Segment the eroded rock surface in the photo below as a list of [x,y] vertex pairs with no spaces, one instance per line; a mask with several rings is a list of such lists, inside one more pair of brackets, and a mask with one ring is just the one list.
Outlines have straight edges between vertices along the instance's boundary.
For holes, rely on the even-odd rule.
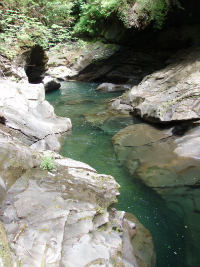
[[1,91],[0,107],[1,117],[3,117],[7,126],[15,130],[15,135],[29,145],[41,140],[45,140],[48,149],[55,150],[59,151],[60,147],[60,143],[58,141],[56,134],[62,133],[68,131],[72,127],[70,118],[63,118],[56,116],[54,112],[54,108],[45,100],[45,95],[44,88],[43,84],[40,84],[16,83],[3,80],[0,80],[0,93]]
[[[199,188],[200,180],[199,172],[200,166],[200,153],[198,147],[200,126],[194,124],[190,126],[183,136],[173,135],[174,127],[156,127],[152,125],[141,124],[126,127],[113,137],[114,147],[119,160],[126,166],[134,177],[141,180],[145,184],[155,190],[166,202],[169,208],[175,212],[184,222],[186,226],[184,235],[186,238],[186,260],[187,266],[194,266],[198,265],[198,259],[192,256],[192,254],[198,255],[199,251],[198,240],[200,236],[200,229],[199,225],[200,215],[200,200],[199,196],[200,192]],[[195,232],[195,239],[193,237]]]
[[[115,43],[105,43],[105,39],[99,38],[96,41],[89,39],[80,47],[75,46],[75,43],[72,47],[64,45],[49,51],[48,55],[49,59],[48,64],[50,68],[54,67],[67,70],[60,74],[58,73],[55,77],[63,79],[89,82],[94,81],[117,83],[123,84],[128,83],[136,86],[146,75],[150,74],[154,71],[164,67],[164,62],[170,55],[169,51],[162,51],[162,53],[156,50],[142,52],[137,49],[133,49],[126,46],[114,44]],[[52,72],[50,69],[50,75]]]
[[133,110],[132,114],[149,121],[167,123],[165,122],[199,119],[200,117],[200,104],[199,99],[200,95],[199,90],[200,80],[199,71],[200,67],[199,54],[200,48],[198,47],[181,52],[173,59],[171,64],[165,68],[150,75],[145,77],[141,83],[137,86],[135,86],[121,97],[119,104],[126,104],[132,106]]
[[[111,207],[117,200],[119,186],[112,176],[99,174],[92,168],[86,164],[63,158],[59,155],[54,153],[55,159],[55,169],[52,173],[42,169],[40,165],[42,161],[42,154],[24,145],[17,139],[2,131],[0,138],[0,148],[5,151],[0,172],[1,177],[5,179],[5,170],[9,168],[6,164],[8,159],[12,157],[12,166],[19,165],[21,161],[19,161],[20,153],[24,152],[22,164],[23,171],[14,182],[10,182],[12,175],[8,177],[7,181],[8,189],[6,197],[1,205],[0,213],[2,224],[0,226],[0,235],[1,239],[0,250],[0,260],[4,262],[5,266],[69,266],[73,267],[96,266],[141,266],[137,261],[134,250],[131,245],[130,240],[132,235],[126,234],[136,229],[134,223],[126,222],[126,232],[123,227],[124,217],[124,212],[117,211]],[[32,156],[34,165],[23,165],[23,162],[29,162]],[[127,254],[124,249],[124,242],[129,253]],[[0,185],[5,187],[3,181]]]

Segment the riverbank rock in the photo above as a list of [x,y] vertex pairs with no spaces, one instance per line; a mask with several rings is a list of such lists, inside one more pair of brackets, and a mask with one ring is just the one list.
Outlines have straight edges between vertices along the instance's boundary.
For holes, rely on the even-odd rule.
[[48,52],[49,62],[49,67],[58,67],[65,66],[71,70],[75,75],[65,75],[65,79],[88,82],[95,81],[115,83],[121,84],[128,83],[136,86],[146,75],[150,74],[154,71],[163,68],[165,64],[164,62],[168,59],[171,52],[169,51],[162,51],[162,53],[154,50],[148,51],[143,51],[125,46],[111,43],[105,43],[105,39],[101,38],[85,38],[81,45],[81,46],[75,43],[70,46],[59,46],[57,50],[54,48]]
[[[126,166],[135,179],[139,179],[146,185],[156,191],[166,202],[169,208],[181,218],[186,226],[184,232],[186,251],[186,260],[187,266],[195,266],[199,264],[199,260],[192,256],[193,252],[197,256],[199,252],[198,239],[200,235],[199,219],[200,221],[199,196],[200,192],[199,188],[200,180],[199,174],[200,166],[200,153],[198,147],[200,136],[200,127],[198,123],[186,124],[182,123],[179,127],[186,130],[183,136],[175,134],[178,127],[164,127],[145,124],[132,125],[125,128],[115,135],[112,139],[116,153],[120,162]],[[192,238],[195,234],[196,238]]]
[[77,74],[77,72],[72,70],[69,68],[65,66],[59,66],[57,67],[49,68],[47,72],[46,73],[51,76],[58,79],[59,80],[64,80],[62,81],[69,79]]
[[[124,212],[117,211],[111,207],[116,203],[117,199],[119,186],[112,176],[108,175],[99,174],[92,168],[86,164],[63,158],[59,155],[52,152],[46,152],[51,154],[55,159],[55,167],[53,171],[43,170],[40,166],[44,160],[45,154],[33,150],[3,130],[8,128],[3,126],[0,136],[0,148],[4,153],[2,156],[0,172],[1,180],[1,186],[5,187],[6,180],[8,190],[5,198],[0,204],[0,215],[1,219],[0,228],[0,235],[1,239],[0,250],[0,262],[4,262],[5,266],[19,266],[23,265],[30,266],[70,266],[79,267],[100,265],[105,266],[144,266],[137,263],[134,251],[130,242],[131,235],[126,234],[137,229],[133,223],[129,223],[125,230],[123,227],[124,219]],[[9,172],[9,168],[15,169],[15,174],[20,167],[22,171],[18,173],[17,179],[13,180],[13,175]],[[126,240],[126,252],[124,249],[124,240]],[[56,165],[58,161],[60,165]]]
[[45,99],[45,95],[44,88],[43,84],[16,83],[3,80],[0,80],[0,89],[1,93],[0,104],[0,111],[5,121],[6,126],[12,129],[14,135],[28,145],[31,145],[41,140],[45,140],[46,145],[48,149],[55,150],[59,151],[60,147],[60,143],[58,141],[59,134],[67,131],[71,129],[72,125],[70,119],[66,118],[61,118],[56,116],[53,108]]
[[104,83],[100,85],[94,90],[98,91],[107,92],[122,91],[125,91],[131,88],[131,85],[125,84],[119,84],[115,85],[117,84],[108,83]]
[[8,79],[12,81],[17,81],[22,79],[24,80],[28,80],[28,79],[25,72],[23,67],[16,64],[16,61],[12,62],[8,59],[7,58],[0,55],[0,79]]
[[54,78],[48,76],[44,76],[46,77],[43,79],[44,89],[45,87],[45,92],[49,92],[59,89],[61,86],[61,84]]
[[126,230],[126,225],[129,224],[130,228],[131,226],[133,238],[131,239],[131,243],[135,252],[136,258],[139,264],[139,266],[155,266],[156,264],[156,255],[155,251],[152,237],[150,233],[138,220],[133,214],[127,213],[125,215],[125,219],[123,223],[123,226]]
[[160,122],[164,123],[174,121],[191,120],[200,118],[200,104],[199,100],[200,96],[199,91],[200,80],[199,73],[200,66],[199,55],[200,47],[196,47],[191,49],[179,52],[179,53],[170,65],[163,69],[145,77],[139,85],[134,87],[120,98],[120,104],[127,104],[133,107],[132,115],[139,116],[147,121],[156,122]]

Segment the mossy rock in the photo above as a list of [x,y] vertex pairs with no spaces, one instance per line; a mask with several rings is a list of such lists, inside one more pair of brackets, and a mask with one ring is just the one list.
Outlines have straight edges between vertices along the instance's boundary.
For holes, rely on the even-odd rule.
[[0,221],[0,263],[1,261],[3,262],[3,266],[8,267],[13,267],[13,257],[10,248],[6,233],[4,227],[2,223]]

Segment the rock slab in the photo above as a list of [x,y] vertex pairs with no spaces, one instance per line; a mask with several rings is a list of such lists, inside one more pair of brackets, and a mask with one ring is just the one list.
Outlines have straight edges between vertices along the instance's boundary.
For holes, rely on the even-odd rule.
[[45,100],[45,93],[43,84],[16,83],[0,80],[0,90],[1,94],[0,103],[0,107],[1,117],[3,116],[5,121],[5,125],[15,130],[16,136],[24,142],[29,145],[41,140],[45,140],[48,149],[55,150],[59,151],[60,147],[56,134],[62,133],[67,131],[72,128],[71,121],[69,118],[63,118],[56,116],[54,112],[54,108]]

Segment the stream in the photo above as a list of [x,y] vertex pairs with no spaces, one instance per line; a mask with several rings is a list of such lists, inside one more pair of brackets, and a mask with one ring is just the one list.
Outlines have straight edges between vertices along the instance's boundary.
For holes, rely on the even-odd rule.
[[184,257],[185,253],[183,232],[184,226],[178,216],[170,210],[162,199],[151,189],[145,186],[131,176],[125,168],[118,161],[115,154],[111,139],[118,131],[129,125],[143,122],[136,118],[129,116],[125,118],[103,123],[99,126],[88,122],[84,114],[91,114],[100,111],[106,100],[116,97],[122,94],[121,92],[105,93],[100,93],[94,90],[99,85],[96,83],[62,82],[61,89],[50,93],[46,94],[46,99],[54,106],[55,112],[58,116],[67,117],[71,119],[73,127],[72,131],[63,136],[62,141],[62,148],[60,152],[61,155],[67,157],[86,163],[96,169],[98,173],[112,175],[121,186],[117,205],[115,206],[118,210],[122,210],[135,215],[142,224],[149,230],[152,235],[155,247],[157,259],[156,267],[184,267]]

